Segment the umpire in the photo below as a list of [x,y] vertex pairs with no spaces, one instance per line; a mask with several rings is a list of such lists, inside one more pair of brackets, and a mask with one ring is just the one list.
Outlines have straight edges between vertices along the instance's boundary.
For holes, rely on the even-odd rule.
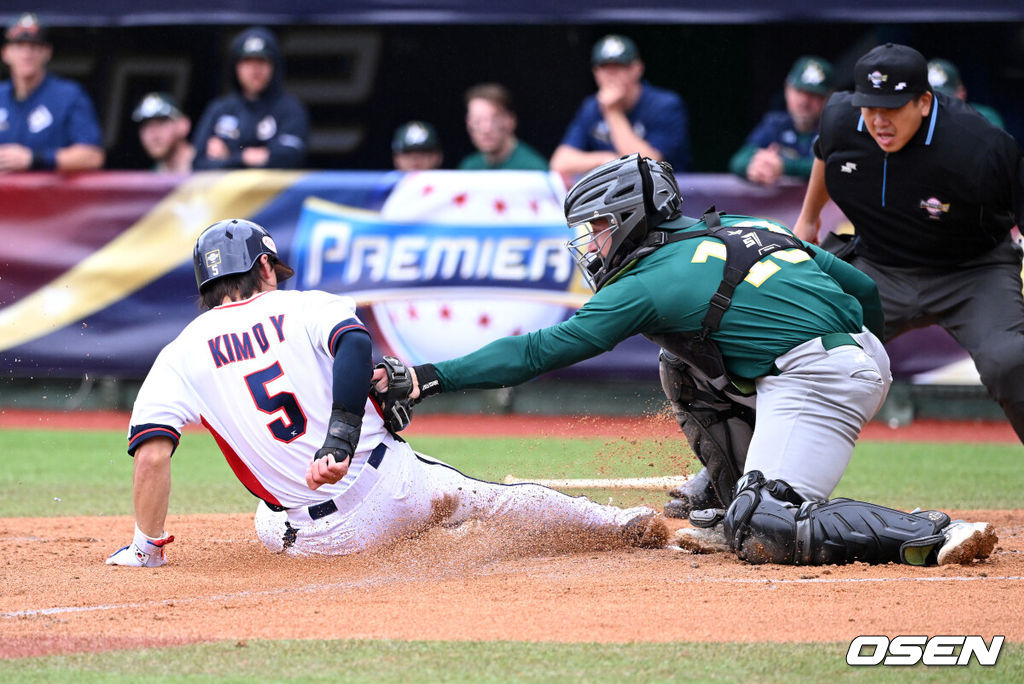
[[925,57],[910,47],[890,43],[871,49],[854,66],[855,91],[834,93],[823,112],[809,187],[794,232],[806,241],[816,241],[821,211],[830,197],[855,225],[852,264],[871,277],[878,287],[885,315],[885,342],[911,329],[940,324],[969,352],[988,391],[1000,404],[1019,437],[1024,442],[1024,300],[1022,296],[1021,253],[1008,234],[1024,212],[1024,160],[1015,139],[956,98],[931,91]]

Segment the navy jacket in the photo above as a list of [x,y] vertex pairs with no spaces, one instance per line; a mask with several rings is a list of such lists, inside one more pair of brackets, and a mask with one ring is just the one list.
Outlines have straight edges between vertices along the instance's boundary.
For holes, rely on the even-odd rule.
[[[235,79],[236,92],[216,99],[207,106],[196,128],[193,139],[196,150],[194,169],[244,168],[241,158],[242,149],[248,147],[268,147],[270,154],[266,168],[300,168],[305,164],[309,131],[309,119],[304,104],[282,88],[282,61],[276,40],[270,32],[261,28],[252,28],[241,33],[232,44],[232,55],[239,54],[239,46],[249,37],[260,36],[273,53],[274,76],[267,88],[253,102],[244,98]],[[206,142],[213,135],[223,140],[231,151],[231,156],[224,160],[206,158]]]

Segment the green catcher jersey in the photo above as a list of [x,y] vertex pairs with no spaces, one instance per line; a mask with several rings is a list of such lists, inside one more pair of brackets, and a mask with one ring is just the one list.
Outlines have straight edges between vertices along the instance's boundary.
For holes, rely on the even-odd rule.
[[[725,243],[711,235],[669,243],[629,267],[602,288],[569,319],[557,325],[519,336],[499,339],[468,355],[435,364],[444,391],[509,386],[607,351],[632,335],[699,331],[711,298],[721,282],[726,256]],[[876,286],[866,275],[821,249],[813,249],[814,258],[802,249],[785,249],[768,255],[755,264],[737,288],[718,330],[711,335],[723,355],[726,368],[733,377],[753,379],[770,373],[776,358],[805,341],[833,332],[859,333],[865,323],[875,334],[881,333],[882,317]],[[761,218],[722,214],[722,226],[739,230],[768,230],[792,234],[783,225]],[[705,230],[705,222],[682,218],[659,225],[658,230]]]

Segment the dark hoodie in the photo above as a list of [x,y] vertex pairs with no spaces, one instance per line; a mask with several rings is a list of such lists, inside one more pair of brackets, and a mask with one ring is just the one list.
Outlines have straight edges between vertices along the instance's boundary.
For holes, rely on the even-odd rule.
[[[265,28],[255,27],[244,30],[231,44],[233,84],[236,92],[216,99],[207,106],[195,130],[193,141],[197,152],[194,164],[195,169],[245,168],[240,155],[244,147],[267,147],[270,153],[266,168],[299,168],[305,163],[309,130],[308,114],[301,102],[282,88],[283,66],[277,41],[272,33]],[[259,48],[274,65],[273,76],[269,85],[254,101],[249,101],[242,95],[234,67],[240,59],[252,54],[253,47]],[[230,157],[222,160],[206,157],[207,140],[211,137],[218,137],[226,143],[231,153]],[[250,41],[245,54],[246,41]]]

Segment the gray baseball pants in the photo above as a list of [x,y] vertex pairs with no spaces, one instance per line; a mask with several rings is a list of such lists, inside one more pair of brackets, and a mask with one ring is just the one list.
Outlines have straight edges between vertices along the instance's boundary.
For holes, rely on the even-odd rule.
[[970,355],[989,394],[999,403],[1020,439],[1024,443],[1024,298],[1022,294],[1021,253],[1014,243],[1008,239],[985,255],[959,265],[946,268],[898,267],[879,265],[858,255],[851,263],[873,279],[878,287],[885,315],[885,341],[890,340],[909,330],[935,324],[945,328]]

